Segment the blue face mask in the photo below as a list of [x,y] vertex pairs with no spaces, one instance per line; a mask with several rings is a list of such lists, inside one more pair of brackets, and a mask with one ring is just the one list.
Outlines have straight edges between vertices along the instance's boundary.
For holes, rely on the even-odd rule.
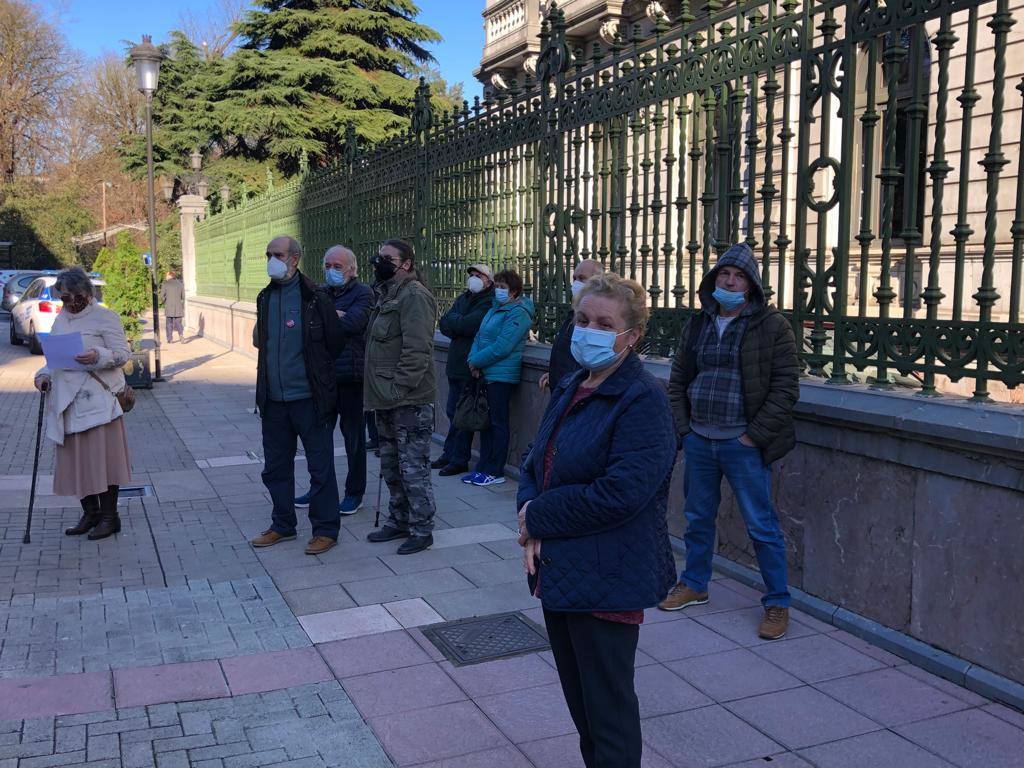
[[716,288],[712,295],[722,309],[726,311],[733,311],[743,306],[747,300],[745,292],[739,292],[731,291],[721,288]]
[[347,278],[343,271],[337,269],[329,268],[325,270],[325,277],[327,285],[335,287],[340,287],[346,284]]
[[629,329],[619,334],[613,332],[575,326],[571,341],[571,352],[576,361],[585,369],[592,371],[601,370],[615,363],[619,358],[621,353],[615,352],[614,347],[617,337],[633,329]]
[[497,303],[502,304],[506,303],[509,299],[510,294],[509,289],[505,288],[495,288],[495,298]]

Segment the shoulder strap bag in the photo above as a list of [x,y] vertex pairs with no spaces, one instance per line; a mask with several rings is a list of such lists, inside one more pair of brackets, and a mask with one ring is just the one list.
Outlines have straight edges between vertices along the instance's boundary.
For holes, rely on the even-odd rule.
[[120,391],[115,393],[111,389],[95,372],[89,370],[88,374],[94,379],[106,390],[116,398],[124,413],[130,412],[134,407],[136,399],[136,395],[134,389],[126,382],[124,388]]

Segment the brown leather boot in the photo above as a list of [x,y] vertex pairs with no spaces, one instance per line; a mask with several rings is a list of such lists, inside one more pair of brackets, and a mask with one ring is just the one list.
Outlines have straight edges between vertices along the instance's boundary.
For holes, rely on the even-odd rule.
[[80,500],[83,511],[82,517],[76,525],[65,530],[65,535],[72,536],[76,536],[86,534],[96,526],[100,520],[99,507],[99,497],[96,495],[89,495]]
[[100,522],[88,535],[88,540],[99,540],[120,532],[121,526],[117,509],[117,503],[119,486],[111,485],[105,493],[99,495],[100,509]]

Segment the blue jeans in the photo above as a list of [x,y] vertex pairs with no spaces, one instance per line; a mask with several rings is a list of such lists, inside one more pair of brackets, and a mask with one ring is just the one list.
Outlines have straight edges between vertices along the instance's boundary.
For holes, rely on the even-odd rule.
[[790,600],[787,583],[786,545],[771,497],[771,469],[764,464],[759,449],[742,444],[738,439],[711,440],[691,432],[684,439],[685,463],[684,487],[685,499],[684,515],[687,523],[684,539],[686,546],[686,564],[679,581],[700,593],[706,593],[711,576],[716,530],[716,518],[721,499],[721,479],[725,476],[735,496],[752,542],[766,589],[761,602],[765,605],[789,606]]
[[468,466],[471,452],[473,433],[455,428],[454,423],[455,412],[459,399],[466,388],[475,385],[475,380],[448,377],[448,395],[446,405],[446,414],[449,421],[449,429],[444,444],[442,456],[450,464],[461,466]]
[[500,382],[488,382],[486,385],[490,424],[489,428],[481,432],[481,444],[479,460],[476,466],[476,472],[498,477],[503,476],[508,455],[510,437],[509,418],[509,409],[510,399],[516,384]]
[[262,479],[273,501],[272,530],[284,536],[290,536],[296,533],[294,462],[296,457],[297,439],[301,439],[305,451],[310,479],[310,503],[308,513],[312,528],[312,535],[337,539],[340,527],[339,502],[333,452],[333,423],[324,423],[317,415],[311,398],[291,402],[267,401],[262,413],[262,433],[265,462]]

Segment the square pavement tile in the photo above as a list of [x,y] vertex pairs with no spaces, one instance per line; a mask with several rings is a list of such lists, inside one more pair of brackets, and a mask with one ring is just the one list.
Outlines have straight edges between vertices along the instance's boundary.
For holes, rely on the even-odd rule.
[[228,697],[230,693],[219,664],[215,661],[194,662],[117,670],[113,672],[116,706],[120,708],[166,703]]
[[558,673],[537,654],[531,654],[461,667],[456,667],[447,661],[441,663],[441,667],[471,698],[475,698],[529,688],[558,683]]
[[[500,562],[500,558],[482,545],[475,543],[439,549],[431,548],[412,557],[394,554],[380,556],[380,560],[397,574],[418,572],[474,563],[491,562]],[[514,546],[521,552],[521,548],[513,541]]]
[[221,663],[232,696],[270,691],[333,680],[334,676],[315,648],[298,649],[241,656],[223,659]]
[[409,634],[403,631],[393,631],[380,634],[368,635],[327,643],[317,647],[337,677],[341,679],[387,670],[418,665],[430,662],[431,658]]
[[286,591],[366,580],[370,580],[393,576],[390,570],[375,557],[363,557],[310,567],[300,566],[272,571],[273,579],[280,590]]
[[[434,549],[440,549],[474,543],[508,540],[516,540],[517,534],[511,527],[496,523],[489,523],[456,528],[452,528],[434,531]],[[510,519],[514,520],[514,514],[510,514]]]
[[734,642],[692,620],[686,619],[641,626],[638,648],[655,659],[662,662],[703,655],[734,649],[738,647]]
[[408,628],[440,623],[445,620],[420,597],[387,603],[383,603],[385,608],[403,627]]
[[476,586],[480,587],[512,582],[513,583],[526,584],[526,578],[521,560],[508,559],[495,562],[456,564],[456,569]]
[[[520,744],[519,748],[528,756],[533,766],[537,768],[586,768],[580,752],[578,733],[571,734]],[[649,747],[645,745],[641,760],[641,768],[672,768],[670,763],[656,753]]]
[[819,768],[904,768],[947,768],[952,764],[889,731],[879,731],[802,750],[800,754]]
[[282,593],[284,598],[296,616],[300,616],[354,607],[355,603],[338,583],[331,585],[300,589]]
[[400,629],[401,625],[382,605],[371,605],[302,616],[297,619],[313,643],[320,643]]
[[754,652],[806,682],[813,683],[882,668],[882,663],[851,648],[827,635],[821,634],[802,638],[777,640],[770,644],[751,648]]
[[636,668],[634,684],[639,701],[641,718],[648,718],[683,711],[713,704],[713,700],[706,696],[688,683],[677,677],[660,665],[653,665]]
[[522,581],[431,595],[426,596],[426,601],[447,620],[452,620],[533,608],[540,602],[530,594],[526,582]]
[[933,674],[919,667],[904,663],[899,667],[900,671],[941,691],[962,701],[966,704],[973,707],[979,707],[989,704],[989,700],[962,686]]
[[509,747],[508,741],[471,701],[463,701],[439,706],[372,718],[368,722],[387,752],[399,766],[442,760],[494,748]]
[[513,742],[517,743],[576,732],[564,698],[560,684],[544,686],[478,698],[476,703],[492,722]]
[[368,675],[344,679],[343,685],[353,702],[365,718],[369,718],[465,700],[465,694],[435,663],[428,663],[423,665],[373,673]]
[[926,749],[947,759],[958,766],[982,766],[986,768],[1019,768],[1024,754],[1024,731],[981,710],[973,709],[893,728],[896,733]]
[[907,664],[906,660],[854,635],[843,630],[833,630],[829,636],[858,651],[875,659],[885,665],[891,667],[903,666]]
[[359,605],[369,605],[468,589],[474,586],[451,567],[442,569],[382,578],[377,578],[345,584],[346,590]]
[[10,721],[59,715],[84,713],[112,708],[113,704],[110,673],[106,672],[63,675],[53,677],[0,680],[0,721]]
[[816,687],[833,698],[871,718],[875,721],[889,727],[926,719],[964,709],[968,706],[958,699],[910,676],[897,669],[888,668],[819,683]]
[[792,753],[786,752],[768,756],[753,760],[730,764],[726,768],[812,768],[811,764]]
[[784,750],[780,746],[721,706],[717,705],[650,719],[643,722],[644,742],[674,765],[689,768],[708,768],[776,754]]
[[[764,610],[759,606],[714,613],[695,617],[695,621],[715,631],[742,646],[762,645],[777,641],[765,640],[757,636],[758,627],[764,615]],[[791,620],[787,630],[786,638],[797,638],[818,633],[797,621]]]
[[813,688],[803,687],[735,701],[726,705],[728,709],[772,738],[790,749],[797,749],[869,732],[880,729],[879,725]]
[[419,765],[415,768],[533,768],[532,764],[523,755],[517,748],[511,747],[492,749]]
[[746,649],[739,649],[665,663],[666,667],[719,702],[723,702],[801,686],[800,680]]

